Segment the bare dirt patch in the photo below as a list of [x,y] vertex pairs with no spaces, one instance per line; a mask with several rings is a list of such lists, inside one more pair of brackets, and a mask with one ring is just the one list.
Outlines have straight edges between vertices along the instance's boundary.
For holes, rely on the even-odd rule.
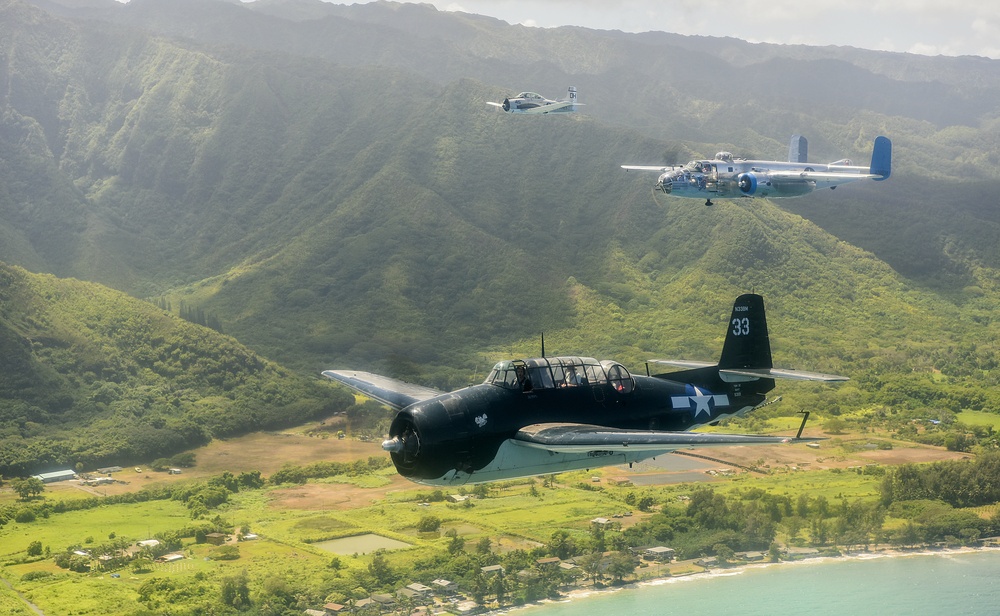
[[410,489],[415,485],[399,476],[391,476],[389,484],[375,488],[362,488],[348,484],[322,484],[312,483],[275,490],[271,493],[270,507],[280,509],[315,510],[341,510],[365,507],[382,498],[389,492]]
[[225,440],[217,440],[194,450],[195,467],[181,469],[181,473],[177,475],[153,471],[143,464],[137,473],[134,467],[127,467],[112,475],[116,483],[87,488],[75,484],[71,489],[84,489],[96,495],[113,495],[137,491],[145,487],[167,483],[174,483],[215,476],[227,471],[235,473],[259,471],[266,477],[287,464],[304,465],[321,461],[348,462],[373,456],[380,457],[385,456],[378,443],[346,439],[312,437],[302,434],[286,432],[262,432]]

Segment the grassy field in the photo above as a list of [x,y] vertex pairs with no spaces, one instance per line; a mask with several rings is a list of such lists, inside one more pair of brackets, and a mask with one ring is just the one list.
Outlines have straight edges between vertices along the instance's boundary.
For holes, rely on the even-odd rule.
[[979,411],[962,411],[957,414],[958,421],[965,424],[975,426],[987,426],[991,427],[995,430],[1000,430],[1000,415]]
[[[544,487],[541,479],[491,486],[489,497],[464,503],[426,502],[432,490],[403,480],[389,468],[364,478],[333,477],[300,485],[273,486],[238,493],[208,516],[259,534],[260,540],[238,543],[239,558],[230,562],[210,559],[216,547],[184,540],[185,561],[155,565],[151,573],[135,573],[127,566],[115,578],[108,573],[77,574],[57,568],[51,558],[25,559],[25,552],[30,542],[39,541],[54,554],[76,545],[86,548],[106,542],[110,536],[140,541],[162,531],[174,531],[195,524],[183,502],[168,500],[105,506],[42,517],[31,523],[11,522],[0,528],[0,573],[49,616],[127,613],[142,609],[137,589],[150,578],[168,578],[187,588],[218,589],[221,580],[245,570],[257,589],[268,579],[295,580],[322,593],[338,576],[329,567],[332,555],[314,543],[368,532],[401,541],[411,546],[392,552],[393,561],[406,566],[444,551],[450,539],[443,533],[452,528],[471,545],[488,536],[495,550],[530,549],[548,541],[557,529],[583,539],[589,535],[592,519],[632,511],[625,497],[651,496],[656,503],[675,502],[703,483],[690,480],[702,476],[714,489],[726,493],[753,487],[778,495],[824,495],[828,500],[873,498],[880,479],[857,471],[865,465],[952,458],[957,456],[941,449],[894,442],[891,450],[874,450],[861,447],[875,436],[853,434],[833,437],[816,450],[798,445],[706,451],[714,456],[723,455],[735,464],[761,464],[766,473],[739,471],[733,477],[711,476],[703,472],[718,467],[719,462],[685,458],[685,472],[672,475],[670,456],[660,460],[663,466],[612,467],[559,475],[555,488]],[[265,471],[265,475],[290,462],[305,464],[319,460],[351,460],[381,454],[376,444],[307,436],[303,430],[218,441],[196,451],[196,466],[174,476],[148,471],[123,471],[121,478],[129,481],[106,488],[117,493],[165,483],[197,482],[224,472]],[[67,482],[47,486],[44,498],[53,502],[94,496]],[[0,591],[0,613],[28,613],[11,591]],[[417,524],[429,514],[443,521],[440,533],[418,533]],[[341,556],[341,565],[350,569],[366,569],[370,556]],[[662,481],[657,485],[631,486],[629,480],[651,472]],[[624,526],[638,523],[651,514],[633,511],[630,517],[614,519]],[[44,570],[52,575],[32,581],[22,581],[23,574]],[[16,502],[10,489],[0,491],[0,502]]]

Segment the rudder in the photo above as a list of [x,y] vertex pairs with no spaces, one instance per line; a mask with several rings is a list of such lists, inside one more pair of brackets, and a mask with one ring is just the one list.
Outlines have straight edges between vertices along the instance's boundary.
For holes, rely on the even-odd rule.
[[773,368],[763,299],[759,294],[743,294],[735,300],[721,357],[718,365],[718,369]]
[[793,135],[790,140],[788,162],[797,163],[804,163],[808,162],[808,143],[806,137],[799,135]]
[[878,136],[874,141],[873,150],[869,173],[873,175],[880,175],[880,178],[873,178],[877,181],[888,179],[891,173],[891,142],[886,136]]

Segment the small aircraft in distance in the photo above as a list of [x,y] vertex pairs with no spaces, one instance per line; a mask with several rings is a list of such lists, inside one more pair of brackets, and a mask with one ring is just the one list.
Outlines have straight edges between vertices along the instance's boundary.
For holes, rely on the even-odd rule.
[[886,180],[891,174],[891,140],[879,135],[874,141],[871,163],[868,167],[854,166],[849,158],[826,164],[807,163],[808,144],[805,137],[793,134],[790,145],[788,161],[765,161],[736,158],[729,152],[718,152],[713,160],[693,160],[684,165],[662,166],[620,165],[625,170],[656,171],[660,173],[655,189],[674,196],[705,199],[705,206],[712,206],[712,198],[725,199],[744,197],[796,197],[808,194],[818,188],[835,188],[839,185],[863,179]]
[[534,92],[523,92],[514,97],[506,97],[502,103],[488,101],[487,104],[502,109],[506,112],[529,114],[540,114],[574,112],[581,105],[577,100],[577,89],[571,85],[568,90],[568,98],[564,100],[553,100],[547,99]]
[[[760,295],[746,294],[736,298],[719,363],[670,360],[647,361],[646,376],[632,374],[620,363],[584,357],[544,357],[498,362],[483,383],[448,393],[373,374],[348,370],[326,370],[322,374],[397,410],[383,445],[401,475],[417,483],[438,486],[453,486],[631,463],[683,448],[813,441],[800,438],[804,421],[796,437],[689,432],[696,428],[748,412],[773,401],[764,396],[773,389],[776,378],[822,381],[845,381],[846,377],[773,368],[763,301]],[[684,370],[649,375],[649,363],[670,365]]]

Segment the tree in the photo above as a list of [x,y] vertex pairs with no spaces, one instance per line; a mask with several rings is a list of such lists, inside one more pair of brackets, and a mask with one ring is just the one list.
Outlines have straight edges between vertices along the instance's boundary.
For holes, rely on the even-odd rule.
[[248,579],[247,570],[243,570],[240,574],[233,576],[223,578],[221,588],[221,600],[225,605],[239,609],[243,609],[250,606]]
[[561,559],[565,559],[575,555],[577,552],[576,546],[567,531],[563,530],[557,530],[552,533],[551,538],[547,546],[549,553]]
[[603,576],[601,572],[601,566],[603,558],[603,554],[599,552],[594,552],[580,557],[577,562],[586,576],[596,583],[600,581]]
[[492,544],[489,537],[483,537],[477,542],[476,549],[476,553],[485,555],[490,553],[492,548]]
[[28,546],[27,551],[27,556],[37,556],[41,555],[43,551],[43,547],[41,541],[36,540],[31,542]]
[[26,501],[43,493],[45,488],[44,484],[38,477],[29,477],[22,479],[14,479],[11,483],[12,489],[19,495],[20,499]]
[[368,565],[368,571],[380,586],[386,586],[392,584],[396,579],[396,575],[392,570],[385,555],[384,550],[377,550],[374,554],[372,560]]
[[421,518],[418,523],[417,526],[418,531],[423,532],[433,532],[438,531],[441,525],[441,519],[432,515],[426,515]]
[[728,544],[717,544],[713,546],[713,550],[719,563],[724,565],[732,562],[735,556],[734,550]]
[[610,557],[607,572],[617,582],[622,582],[624,578],[633,574],[637,566],[636,559],[630,553],[623,551],[613,553]]

